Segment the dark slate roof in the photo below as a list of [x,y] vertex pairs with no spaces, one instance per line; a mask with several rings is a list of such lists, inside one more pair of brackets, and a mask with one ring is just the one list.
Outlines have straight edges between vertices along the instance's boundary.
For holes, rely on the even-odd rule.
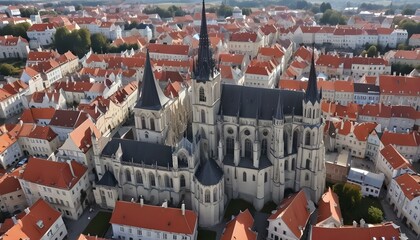
[[206,186],[211,186],[216,184],[220,182],[220,181],[223,176],[223,171],[213,159],[206,160],[206,161],[200,165],[195,174],[196,179],[203,185]]
[[354,92],[357,93],[365,93],[374,92],[379,93],[380,91],[380,87],[373,84],[359,83],[354,83]]
[[147,51],[144,71],[142,85],[141,87],[140,97],[135,107],[138,108],[152,110],[160,110],[169,100],[164,94],[162,90],[157,82],[154,77],[151,65],[149,51]]
[[114,186],[118,185],[118,182],[113,174],[108,170],[106,170],[106,171],[102,177],[97,183],[97,185],[107,186],[112,187],[116,187]]
[[114,155],[117,151],[121,143],[122,153],[123,151],[122,160],[124,162],[131,162],[139,164],[143,163],[147,165],[156,165],[163,167],[172,167],[172,148],[169,146],[158,144],[142,142],[126,139],[111,139],[106,145],[102,151],[101,155],[106,156],[110,156]]
[[314,53],[314,47],[313,47],[311,64],[307,87],[305,95],[305,101],[306,103],[310,101],[313,105],[314,103],[320,100],[317,85],[317,77],[315,68]]
[[278,104],[283,104],[282,110],[284,115],[302,115],[302,101],[304,97],[304,93],[302,92],[276,89],[272,89],[249,87],[227,84],[222,84],[222,90],[221,103],[219,111],[219,115],[234,116],[238,116],[242,118],[257,118],[264,120],[272,120],[276,115]]
[[[244,158],[242,156],[239,162],[238,167],[252,169],[256,169],[253,165],[253,159],[251,158]],[[266,168],[272,166],[272,164],[269,159],[265,156],[261,156],[260,159],[259,163],[258,170],[261,170]],[[226,155],[223,162],[225,165],[234,166],[234,156],[232,155]]]

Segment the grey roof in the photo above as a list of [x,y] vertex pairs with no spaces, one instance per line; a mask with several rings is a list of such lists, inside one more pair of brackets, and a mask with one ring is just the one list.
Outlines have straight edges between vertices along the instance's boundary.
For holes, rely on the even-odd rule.
[[371,92],[378,93],[379,95],[380,90],[379,86],[373,85],[375,84],[358,83],[354,83],[354,92],[357,93],[367,93]]
[[108,170],[107,169],[101,179],[97,182],[97,185],[107,186],[112,187],[116,187],[114,186],[118,185],[118,182],[113,174]]
[[306,88],[305,101],[306,103],[310,101],[313,104],[318,101],[319,103],[320,98],[317,87],[317,77],[315,68],[314,55],[314,47],[313,47],[311,64],[310,69],[310,70],[307,89]]
[[355,168],[350,168],[347,179],[353,182],[356,182],[362,185],[367,185],[372,186],[377,188],[381,188],[385,177],[383,173],[378,174],[370,172],[366,170]]
[[219,166],[213,159],[210,159],[205,161],[200,165],[195,174],[196,179],[203,185],[206,186],[211,186],[216,184],[220,182],[220,181],[223,176],[223,172],[221,168]]
[[115,155],[120,145],[123,153],[122,156],[122,162],[131,162],[139,164],[153,165],[157,165],[163,167],[172,167],[172,148],[169,146],[158,144],[142,142],[126,139],[111,139],[106,145],[102,151],[101,155],[106,156],[111,156]]
[[141,87],[140,97],[135,107],[138,108],[152,110],[160,110],[169,100],[164,94],[162,90],[157,82],[154,77],[150,61],[149,51],[147,51],[144,71],[142,85]]
[[[239,162],[238,167],[252,169],[258,169],[253,166],[253,159],[251,158],[245,158],[241,157]],[[272,164],[269,159],[265,156],[261,156],[260,158],[258,170],[261,170],[266,168],[272,166]],[[225,165],[234,166],[234,159],[233,155],[226,155],[223,162]]]
[[[222,90],[221,103],[219,111],[219,114],[229,116],[237,116],[243,118],[257,118],[264,120],[272,120],[276,115],[278,104],[283,104],[282,110],[284,115],[302,115],[302,101],[304,97],[304,93],[302,92],[276,89],[272,89],[249,87],[227,84],[222,84]],[[282,99],[279,99],[280,95]]]

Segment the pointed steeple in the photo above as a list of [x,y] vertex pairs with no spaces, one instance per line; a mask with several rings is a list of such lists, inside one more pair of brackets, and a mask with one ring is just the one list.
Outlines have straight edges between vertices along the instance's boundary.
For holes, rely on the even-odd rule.
[[305,95],[305,103],[309,102],[309,101],[313,104],[315,104],[316,101],[319,101],[319,96],[317,86],[317,79],[315,67],[314,58],[314,49],[315,47],[313,45],[312,53],[312,57],[310,71],[309,75],[308,84]]
[[204,0],[203,0],[202,7],[202,16],[201,23],[199,44],[197,64],[194,75],[196,80],[199,82],[204,82],[208,81],[213,74],[214,70],[214,61],[212,58],[210,47],[208,34],[207,29],[207,22],[206,17],[205,4]]
[[140,95],[136,108],[140,108],[152,110],[160,110],[169,100],[164,94],[162,90],[156,81],[153,72],[150,59],[149,51],[147,49],[146,59],[142,83]]

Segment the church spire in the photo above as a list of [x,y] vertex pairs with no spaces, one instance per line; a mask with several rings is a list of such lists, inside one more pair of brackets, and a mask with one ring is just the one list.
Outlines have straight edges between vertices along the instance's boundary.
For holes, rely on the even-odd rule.
[[317,79],[315,67],[314,58],[314,49],[315,47],[313,45],[312,53],[312,57],[310,71],[309,75],[308,84],[305,95],[305,103],[309,102],[309,101],[313,104],[317,101],[319,101],[319,96],[317,86]]
[[200,82],[204,82],[210,80],[210,77],[212,77],[214,69],[214,60],[212,59],[211,52],[209,44],[209,39],[207,29],[207,22],[206,17],[205,4],[204,0],[203,0],[202,7],[202,16],[201,23],[199,44],[197,64],[194,75],[196,80]]
[[150,59],[149,50],[147,50],[146,58],[143,77],[140,95],[139,100],[135,108],[140,108],[154,110],[159,110],[170,100],[163,94],[162,90],[156,81],[154,77]]

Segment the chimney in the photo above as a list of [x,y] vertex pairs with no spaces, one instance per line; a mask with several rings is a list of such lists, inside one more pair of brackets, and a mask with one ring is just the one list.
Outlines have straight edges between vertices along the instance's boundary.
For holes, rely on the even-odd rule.
[[72,176],[75,177],[74,171],[72,167],[71,160],[68,160],[66,161],[69,166]]
[[26,214],[29,214],[30,212],[29,208],[25,208],[24,211]]
[[134,198],[131,198],[131,203],[135,203],[135,202]]
[[366,227],[366,223],[364,219],[362,218],[360,221],[360,227]]
[[140,204],[142,208],[144,204],[144,200],[142,194],[140,197]]
[[168,205],[166,198],[162,205],[163,208],[167,208],[168,206]]
[[181,206],[182,215],[185,215],[185,205],[183,202]]
[[17,224],[17,220],[15,216],[12,216],[12,220],[15,226]]
[[357,223],[354,219],[353,222],[353,227],[357,227]]

